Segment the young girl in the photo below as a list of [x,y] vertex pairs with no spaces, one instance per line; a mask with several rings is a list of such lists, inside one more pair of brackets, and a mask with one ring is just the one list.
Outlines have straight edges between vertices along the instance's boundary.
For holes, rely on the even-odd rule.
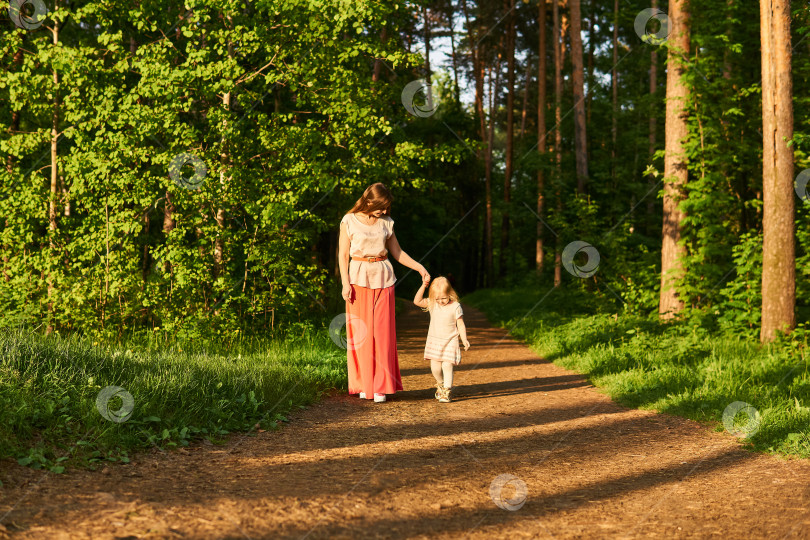
[[424,357],[430,360],[432,373],[436,381],[437,390],[435,396],[440,403],[447,403],[451,401],[450,395],[453,381],[453,366],[460,363],[461,355],[458,338],[460,337],[466,351],[470,346],[466,333],[466,327],[463,320],[463,312],[456,293],[445,277],[437,277],[430,286],[428,299],[423,298],[426,282],[418,290],[414,298],[414,304],[429,312],[431,317]]

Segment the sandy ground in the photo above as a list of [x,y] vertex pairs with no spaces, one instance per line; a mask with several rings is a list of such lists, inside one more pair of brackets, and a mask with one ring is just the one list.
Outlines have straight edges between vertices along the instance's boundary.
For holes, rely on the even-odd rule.
[[200,444],[177,452],[137,454],[130,465],[112,465],[101,471],[73,471],[57,476],[16,466],[13,461],[0,463],[0,538],[186,539],[335,538],[810,538],[810,462],[757,454],[741,449],[737,439],[689,420],[621,407],[592,387],[583,377],[549,363],[489,324],[481,313],[464,306],[471,345],[457,372],[455,400],[448,404],[437,404],[429,368],[421,357],[428,324],[427,315],[410,307],[397,321],[404,390],[382,405],[338,394],[292,416],[292,421],[280,431],[232,436],[224,447]]

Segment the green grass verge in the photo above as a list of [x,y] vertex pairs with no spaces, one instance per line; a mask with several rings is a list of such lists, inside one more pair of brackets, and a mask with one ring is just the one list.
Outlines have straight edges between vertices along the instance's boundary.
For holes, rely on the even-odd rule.
[[758,343],[709,332],[693,321],[661,323],[655,315],[643,316],[601,311],[591,304],[592,298],[578,291],[555,289],[537,306],[547,289],[515,288],[510,290],[486,289],[465,296],[462,301],[482,310],[493,323],[511,330],[512,335],[525,341],[539,355],[560,365],[586,375],[592,383],[622,405],[674,414],[709,423],[721,430],[724,410],[736,400],[754,406],[760,416],[757,430],[744,411],[733,417],[733,429],[742,429],[747,425],[751,432],[743,441],[752,449],[810,458],[810,377],[804,343],[788,340],[763,347]]
[[[308,405],[332,388],[346,390],[346,353],[329,339],[326,328],[302,325],[282,339],[225,344],[202,343],[195,341],[166,345],[157,340],[119,345],[98,344],[80,337],[43,336],[16,330],[0,330],[0,458],[15,457],[20,464],[62,472],[67,464],[81,466],[100,461],[128,461],[128,451],[156,446],[163,448],[188,445],[191,440],[206,438],[216,440],[230,432],[251,430],[258,423],[262,429],[274,429],[291,409]],[[100,414],[96,401],[103,387],[120,386],[133,397],[132,415],[123,422],[109,421]],[[118,412],[124,402],[120,396],[111,398],[106,409]]]

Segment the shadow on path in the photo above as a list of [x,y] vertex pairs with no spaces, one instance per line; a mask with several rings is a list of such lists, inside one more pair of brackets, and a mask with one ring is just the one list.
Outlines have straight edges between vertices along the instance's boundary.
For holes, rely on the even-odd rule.
[[[489,324],[481,313],[465,305],[465,318],[473,347],[462,356],[453,403],[439,405],[433,397],[433,378],[422,355],[428,322],[424,313],[406,306],[397,320],[403,391],[381,405],[339,393],[294,416],[285,428],[252,436],[235,435],[222,447],[199,445],[174,453],[137,455],[130,466],[108,466],[107,472],[77,471],[47,478],[31,490],[40,473],[30,470],[29,485],[4,485],[0,515],[23,499],[2,523],[19,538],[435,538],[458,538],[707,537],[720,534],[733,538],[808,537],[810,519],[805,498],[810,471],[807,460],[786,460],[744,451],[734,438],[681,418],[621,407],[591,386],[584,377],[551,364]],[[504,500],[513,504],[514,511],[501,509]]]

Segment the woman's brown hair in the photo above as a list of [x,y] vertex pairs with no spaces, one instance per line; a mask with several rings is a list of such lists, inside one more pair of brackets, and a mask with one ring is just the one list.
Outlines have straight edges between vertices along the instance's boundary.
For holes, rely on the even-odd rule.
[[367,214],[377,210],[384,210],[389,209],[394,199],[388,188],[382,183],[377,182],[371,185],[367,188],[348,213],[362,212]]

